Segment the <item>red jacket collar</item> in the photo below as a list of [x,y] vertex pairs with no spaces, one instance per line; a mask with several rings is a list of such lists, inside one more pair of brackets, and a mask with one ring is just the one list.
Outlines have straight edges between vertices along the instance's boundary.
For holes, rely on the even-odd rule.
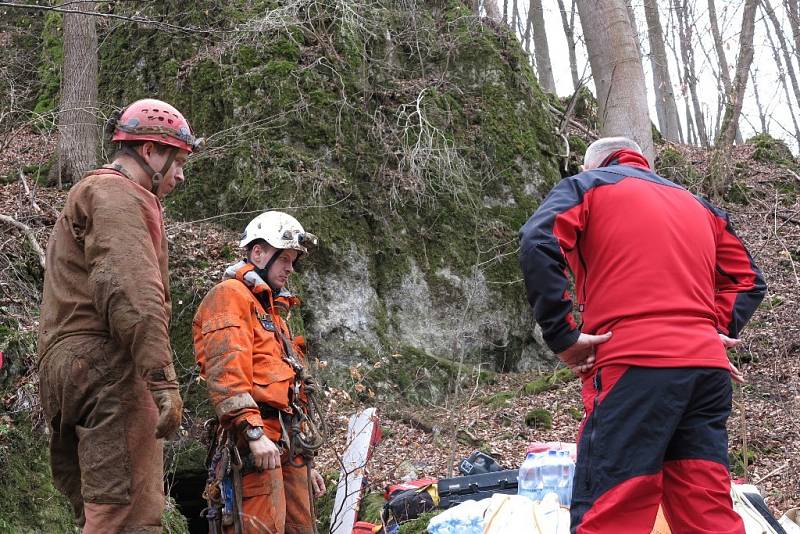
[[621,149],[611,154],[600,167],[615,165],[625,165],[640,168],[646,170],[652,170],[648,163],[646,158],[641,154],[635,151],[628,149]]

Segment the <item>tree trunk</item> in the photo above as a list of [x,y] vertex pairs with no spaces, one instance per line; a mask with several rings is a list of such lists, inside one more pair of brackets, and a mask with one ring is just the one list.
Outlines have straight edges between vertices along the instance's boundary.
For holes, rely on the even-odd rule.
[[[61,186],[65,183],[75,183],[88,171],[94,168],[97,162],[96,157],[99,139],[99,134],[96,116],[98,85],[97,37],[94,17],[75,13],[65,13],[63,18],[64,52],[64,61],[58,119],[59,140],[57,161],[50,172],[50,178]],[[77,10],[86,11],[95,11],[95,1],[78,1],[73,7]]]
[[[530,44],[531,42],[532,20],[532,10],[529,5],[528,13],[527,14],[525,30],[523,36],[523,47],[533,61],[531,54]],[[533,62],[535,68],[535,59]]]
[[640,36],[638,30],[638,25],[636,19],[635,13],[632,5],[631,0],[625,0],[626,9],[633,33],[634,39],[639,56],[641,61],[642,53],[641,47]]
[[574,34],[574,19],[576,6],[574,0],[571,0],[570,11],[570,16],[568,20],[563,0],[557,0],[562,21],[563,27],[567,42],[569,59],[574,91],[577,91],[581,85],[581,81],[578,74],[576,54],[576,42]]
[[597,91],[599,128],[602,136],[624,136],[637,141],[651,165],[654,161],[654,150],[643,69],[637,50],[632,29],[624,0],[578,0],[578,8],[593,76]]
[[779,80],[780,80],[786,100],[789,113],[794,127],[795,135],[795,140],[798,144],[800,150],[800,126],[799,126],[792,102],[792,98],[786,81],[786,77],[778,49],[768,28],[767,29],[766,34],[769,40],[772,50],[775,63],[778,69]]
[[519,24],[519,20],[518,0],[513,0],[512,15],[512,20],[511,27],[516,35],[517,28]]
[[[762,0],[762,8],[772,24],[775,36],[778,40],[778,44],[783,54],[786,70],[790,80],[796,101],[800,103],[800,88],[792,60],[792,55],[788,44],[786,40],[779,21],[772,8],[768,0]],[[772,40],[772,33],[767,26],[767,34]],[[790,21],[792,17],[790,12]],[[791,107],[791,100],[789,104]]]
[[658,11],[658,6],[656,0],[645,0],[644,4],[650,48],[650,57],[653,79],[657,117],[663,137],[669,141],[676,142],[681,142],[682,137],[678,113],[671,81],[665,47],[665,42]]
[[753,40],[755,21],[755,14],[759,0],[746,0],[744,5],[742,27],[739,44],[739,53],[736,66],[736,73],[733,81],[731,101],[726,107],[725,113],[722,123],[719,140],[723,147],[728,147],[733,144],[739,117],[741,113],[748,77],[754,54],[753,45]]
[[[723,85],[725,98],[725,104],[728,105],[732,91],[729,68],[724,50],[721,34],[719,30],[714,0],[708,0],[708,8],[712,38],[720,68],[719,73]],[[743,141],[737,123],[736,140],[737,144],[742,144]]]
[[486,12],[486,16],[489,18],[499,22],[502,20],[500,11],[497,4],[496,0],[484,0],[484,7]]
[[691,40],[692,36],[692,27],[689,23],[689,17],[686,0],[672,0],[676,15],[679,33],[679,41],[682,60],[684,64],[685,74],[684,78],[691,95],[693,109],[696,126],[696,133],[702,146],[707,148],[709,145],[705,122],[697,92],[697,80],[695,71]]
[[533,40],[534,52],[539,83],[544,91],[550,93],[556,93],[556,90],[549,53],[548,41],[546,33],[543,9],[541,0],[530,0],[530,16],[532,20],[533,32]]
[[753,87],[759,118],[761,125],[761,133],[768,133],[768,129],[767,125],[766,114],[759,95],[756,71],[752,69],[750,75],[753,83]]
[[784,0],[785,5],[787,10],[789,23],[795,43],[795,53],[800,53],[800,2],[797,0]]

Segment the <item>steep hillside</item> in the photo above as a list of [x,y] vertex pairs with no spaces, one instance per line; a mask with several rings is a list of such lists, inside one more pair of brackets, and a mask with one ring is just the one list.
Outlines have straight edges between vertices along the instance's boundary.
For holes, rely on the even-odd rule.
[[[101,115],[133,99],[154,94],[184,110],[198,132],[209,137],[208,149],[190,161],[187,184],[166,202],[174,307],[171,336],[186,405],[185,435],[169,446],[169,487],[186,516],[197,517],[204,456],[202,423],[212,414],[194,364],[188,328],[197,305],[227,265],[237,259],[236,237],[249,217],[270,207],[290,211],[323,241],[293,284],[305,302],[293,325],[307,336],[316,368],[327,385],[333,444],[319,458],[324,470],[335,472],[347,415],[359,406],[378,405],[384,415],[385,441],[374,459],[373,488],[409,473],[443,476],[456,460],[477,447],[488,449],[509,466],[518,462],[526,440],[571,437],[577,426],[578,384],[563,372],[553,374],[554,361],[537,336],[523,293],[516,259],[516,231],[560,176],[564,146],[520,47],[504,29],[475,18],[456,0],[362,2],[334,0],[231,2],[204,0],[188,7],[182,2],[147,3],[138,14],[181,28],[101,19]],[[730,165],[737,178],[723,201],[772,286],[737,355],[751,382],[737,391],[735,416],[730,421],[733,471],[761,483],[773,508],[784,510],[798,503],[799,334],[797,313],[800,209],[795,161],[780,144],[762,136],[735,151]],[[0,502],[0,530],[72,532],[68,509],[50,483],[36,387],[35,332],[43,272],[27,234],[4,224],[0,250],[0,348],[6,359],[0,379],[0,485],[16,490]],[[59,15],[15,11],[0,17],[0,57],[15,85],[0,87],[2,102],[14,90],[14,107],[0,118],[0,212],[28,226],[42,248],[67,193],[45,186],[54,137],[52,124],[61,54]],[[683,147],[660,147],[659,170],[699,192],[706,175],[706,154]],[[570,136],[572,164],[588,140]],[[102,7],[129,16],[127,2]],[[172,531],[186,529],[172,508]]]

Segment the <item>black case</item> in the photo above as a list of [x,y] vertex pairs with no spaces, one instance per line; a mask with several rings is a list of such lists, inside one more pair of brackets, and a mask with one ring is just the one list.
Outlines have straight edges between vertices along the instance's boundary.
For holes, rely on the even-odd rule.
[[468,476],[463,476],[447,479],[438,480],[438,492],[440,499],[439,507],[444,509],[454,506],[467,500],[480,500],[491,497],[494,493],[511,494],[516,494],[518,486],[518,469],[499,471]]

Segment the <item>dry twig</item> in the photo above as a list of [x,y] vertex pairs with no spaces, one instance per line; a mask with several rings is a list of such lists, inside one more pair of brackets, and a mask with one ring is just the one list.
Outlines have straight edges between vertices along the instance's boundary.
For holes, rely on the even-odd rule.
[[28,226],[18,221],[12,217],[2,214],[0,214],[0,221],[12,226],[23,232],[29,240],[32,247],[37,254],[41,268],[45,270],[45,253],[37,241],[32,229]]

